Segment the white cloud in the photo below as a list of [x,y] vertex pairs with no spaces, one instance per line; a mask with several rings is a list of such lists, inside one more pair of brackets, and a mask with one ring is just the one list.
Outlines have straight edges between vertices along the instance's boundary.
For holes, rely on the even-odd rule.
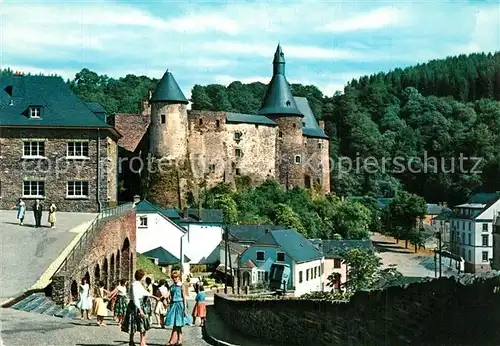
[[408,17],[405,11],[392,7],[382,7],[369,12],[356,15],[350,18],[338,20],[317,28],[318,31],[324,31],[341,33],[360,30],[378,29],[401,24],[408,20]]

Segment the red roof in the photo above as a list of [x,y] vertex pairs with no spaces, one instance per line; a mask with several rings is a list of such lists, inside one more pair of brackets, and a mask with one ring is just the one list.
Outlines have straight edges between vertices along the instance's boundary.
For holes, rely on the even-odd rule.
[[131,152],[134,152],[142,139],[148,128],[150,121],[150,116],[148,115],[130,114],[122,113],[118,113],[114,115],[115,127],[117,130],[123,137],[118,140],[118,145],[127,150]]

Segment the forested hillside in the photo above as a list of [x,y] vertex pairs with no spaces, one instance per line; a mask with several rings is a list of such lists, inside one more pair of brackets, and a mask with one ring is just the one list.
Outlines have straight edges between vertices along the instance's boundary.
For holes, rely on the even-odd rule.
[[[451,204],[463,201],[471,192],[500,190],[500,67],[500,53],[463,55],[360,78],[349,82],[342,94],[326,96],[315,86],[292,85],[293,95],[307,97],[317,118],[325,120],[327,133],[331,136],[331,156],[334,164],[331,185],[335,192],[342,195],[367,195],[390,198],[400,188],[419,194],[429,202],[447,201]],[[77,94],[86,101],[100,102],[109,113],[119,112],[138,113],[140,102],[156,84],[157,80],[147,77],[130,75],[117,79],[101,76],[84,68],[68,83]],[[194,86],[192,90],[192,109],[198,109],[254,113],[259,109],[267,87],[261,83],[243,84],[236,81],[226,87],[221,85]],[[353,169],[339,168],[339,162],[347,163],[346,157],[355,160]],[[367,158],[371,158],[367,169],[358,166]],[[427,166],[417,161],[429,157]],[[12,74],[11,70],[4,70],[2,74]],[[373,162],[377,162],[379,169],[375,169]],[[429,166],[436,163],[437,167]]]

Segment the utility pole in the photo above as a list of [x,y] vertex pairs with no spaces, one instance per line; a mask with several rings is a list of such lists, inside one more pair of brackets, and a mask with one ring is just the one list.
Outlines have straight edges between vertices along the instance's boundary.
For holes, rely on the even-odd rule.
[[442,273],[442,236],[441,232],[438,232],[438,238],[439,256],[439,276],[441,279]]
[[224,223],[223,230],[224,230],[225,248],[225,284],[224,293],[227,294],[228,292],[228,259],[229,255],[228,251],[228,238],[227,227]]

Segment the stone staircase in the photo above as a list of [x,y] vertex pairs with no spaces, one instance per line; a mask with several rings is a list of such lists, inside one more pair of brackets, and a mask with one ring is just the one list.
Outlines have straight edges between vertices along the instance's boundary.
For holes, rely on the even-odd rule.
[[45,295],[45,293],[33,293],[11,306],[10,308],[22,311],[35,313],[63,318],[74,318],[78,315],[78,311],[75,306],[71,306],[63,307],[54,303],[50,298]]

